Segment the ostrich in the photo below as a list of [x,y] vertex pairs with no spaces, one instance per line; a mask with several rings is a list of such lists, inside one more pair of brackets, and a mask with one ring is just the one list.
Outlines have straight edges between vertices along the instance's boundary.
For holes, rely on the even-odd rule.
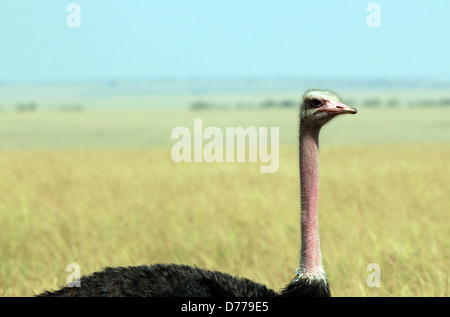
[[149,266],[106,268],[102,271],[81,278],[81,287],[66,287],[53,292],[46,291],[38,296],[155,296],[170,296],[203,297],[211,296],[246,297],[295,296],[313,296],[326,297],[331,296],[329,285],[322,266],[322,262],[319,239],[317,210],[318,204],[319,162],[318,141],[321,127],[336,116],[342,114],[355,114],[357,110],[343,104],[338,96],[331,91],[310,89],[304,93],[300,111],[299,146],[299,157],[301,201],[301,237],[300,264],[295,276],[287,286],[278,293],[263,285],[242,277],[234,277],[228,274],[216,271],[210,271],[191,266],[170,264],[157,264]]

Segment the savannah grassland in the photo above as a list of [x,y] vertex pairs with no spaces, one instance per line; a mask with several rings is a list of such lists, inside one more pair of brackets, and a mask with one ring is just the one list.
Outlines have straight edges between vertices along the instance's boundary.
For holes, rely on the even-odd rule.
[[[117,108],[113,110],[89,109],[79,113],[64,113],[42,109],[32,113],[0,112],[0,296],[30,296],[66,283],[68,263],[79,263],[83,275],[111,266],[148,265],[160,262],[194,265],[250,278],[279,290],[293,277],[298,264],[299,234],[299,193],[296,109],[222,110],[198,111]],[[324,265],[334,296],[449,296],[450,225],[450,109],[446,107],[374,109],[360,108],[357,115],[339,118],[324,128],[321,138],[320,166],[319,222]],[[175,141],[169,138],[173,128],[179,126],[193,127],[193,118],[203,118],[203,126],[280,126],[280,164],[277,173],[263,175],[259,171],[260,163],[174,163],[169,153]],[[368,287],[366,280],[370,273],[366,267],[371,263],[379,264],[381,271],[381,287]]]

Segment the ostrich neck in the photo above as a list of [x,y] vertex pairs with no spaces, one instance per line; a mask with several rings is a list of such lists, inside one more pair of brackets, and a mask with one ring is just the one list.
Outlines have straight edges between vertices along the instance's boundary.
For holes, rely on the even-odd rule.
[[301,243],[299,275],[309,278],[315,278],[323,275],[322,260],[321,256],[318,226],[318,200],[319,178],[319,137],[320,127],[313,127],[306,125],[301,125],[300,129],[299,144],[299,153],[301,201]]

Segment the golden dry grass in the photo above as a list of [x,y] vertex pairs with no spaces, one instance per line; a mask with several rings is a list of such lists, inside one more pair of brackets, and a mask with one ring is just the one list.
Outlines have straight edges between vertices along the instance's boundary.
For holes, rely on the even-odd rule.
[[[29,296],[65,283],[67,275],[66,266],[71,262],[79,263],[83,275],[108,266],[124,266],[165,262],[189,264],[248,277],[276,289],[283,287],[293,276],[298,260],[299,236],[298,166],[296,146],[282,146],[280,153],[280,169],[274,174],[259,174],[259,163],[173,163],[169,147],[135,150],[17,151],[3,152],[0,158],[0,296]],[[321,241],[325,267],[334,296],[449,296],[449,235],[450,206],[448,197],[450,168],[447,163],[450,152],[450,145],[361,146],[357,145],[324,145],[321,149],[321,158],[319,210]],[[381,288],[369,288],[366,284],[368,263],[378,263],[381,268]]]

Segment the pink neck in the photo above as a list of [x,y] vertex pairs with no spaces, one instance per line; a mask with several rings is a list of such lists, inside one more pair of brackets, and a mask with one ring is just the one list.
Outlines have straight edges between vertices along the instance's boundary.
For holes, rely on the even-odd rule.
[[306,277],[312,278],[322,276],[323,272],[318,227],[318,215],[317,211],[318,207],[319,171],[319,137],[320,127],[310,127],[305,125],[300,127],[300,131],[299,142],[300,146],[299,150],[300,164],[301,214],[301,240],[300,267],[298,273]]

